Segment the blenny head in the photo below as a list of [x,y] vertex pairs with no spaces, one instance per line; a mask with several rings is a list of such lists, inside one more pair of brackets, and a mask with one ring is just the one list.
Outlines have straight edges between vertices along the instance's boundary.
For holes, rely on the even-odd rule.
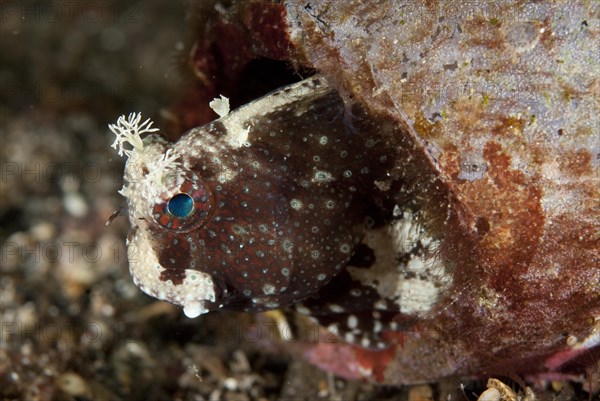
[[[186,173],[181,167],[179,156],[172,153],[169,142],[160,135],[154,134],[159,129],[153,128],[150,119],[140,124],[141,114],[132,113],[127,117],[121,116],[116,123],[108,126],[117,137],[112,145],[117,150],[120,156],[124,155],[128,158],[124,174],[124,185],[120,193],[127,199],[130,221],[132,226],[127,239],[129,265],[135,284],[148,294],[157,298],[182,305],[188,316],[196,316],[205,311],[204,301],[215,301],[214,287],[210,276],[197,272],[181,280],[176,285],[171,281],[162,279],[164,268],[158,254],[155,250],[155,243],[150,232],[158,230],[161,224],[175,231],[183,232],[201,224],[200,211],[191,210],[184,200],[176,209],[174,205],[177,201],[169,203],[170,198],[179,199],[189,187],[190,179],[196,178],[199,184],[200,178],[193,175],[186,181]],[[165,209],[165,204],[171,221],[167,222],[160,218]],[[152,133],[142,139],[141,134]],[[131,149],[124,148],[127,144],[131,145]]]
[[[141,140],[141,134],[155,131],[148,120],[141,124],[140,114],[121,118],[110,128],[117,137],[113,146],[128,157],[121,194],[127,198],[132,229],[128,237],[128,254],[131,272],[136,283],[143,291],[157,298],[182,305],[187,316],[193,317],[216,308],[251,311],[276,308],[303,300],[320,289],[344,268],[361,240],[369,220],[365,199],[372,197],[368,184],[373,182],[373,171],[385,171],[386,160],[369,158],[368,147],[381,152],[373,139],[366,141],[355,133],[358,120],[349,125],[347,108],[340,96],[318,76],[279,90],[230,113],[211,123],[191,130],[175,143],[171,143],[154,133]],[[133,149],[124,149],[126,143],[132,144]]]

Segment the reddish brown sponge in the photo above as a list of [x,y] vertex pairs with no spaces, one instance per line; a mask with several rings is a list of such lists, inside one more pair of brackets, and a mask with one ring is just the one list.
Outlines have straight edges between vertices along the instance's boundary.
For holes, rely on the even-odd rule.
[[[457,373],[494,373],[512,371],[524,374],[562,369],[544,361],[557,351],[576,356],[588,349],[590,367],[597,357],[600,304],[600,255],[598,188],[600,149],[598,90],[600,60],[591,43],[599,32],[588,27],[594,11],[589,3],[577,2],[557,8],[544,2],[533,5],[526,2],[481,3],[443,2],[439,3],[389,2],[373,7],[368,4],[331,2],[309,4],[292,2],[287,6],[292,40],[302,60],[336,81],[343,92],[405,125],[420,154],[427,157],[448,192],[449,215],[456,214],[458,227],[451,227],[434,209],[428,214],[435,230],[448,231],[440,247],[440,257],[455,266],[453,286],[447,291],[447,307],[419,324],[428,335],[410,336],[396,352],[396,358],[385,364],[382,379],[387,382],[408,382]],[[421,179],[415,197],[430,197],[430,184]]]

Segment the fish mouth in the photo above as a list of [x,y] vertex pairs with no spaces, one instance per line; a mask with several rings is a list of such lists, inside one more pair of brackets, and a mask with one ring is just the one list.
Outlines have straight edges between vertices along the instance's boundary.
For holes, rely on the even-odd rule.
[[193,318],[206,313],[213,309],[219,293],[218,287],[213,280],[212,276],[196,270],[188,269],[181,269],[180,280],[165,280],[163,276],[169,269],[161,265],[155,251],[144,234],[146,221],[141,220],[139,224],[133,227],[128,235],[127,248],[130,272],[134,282],[141,290],[152,297],[182,306],[186,316]]

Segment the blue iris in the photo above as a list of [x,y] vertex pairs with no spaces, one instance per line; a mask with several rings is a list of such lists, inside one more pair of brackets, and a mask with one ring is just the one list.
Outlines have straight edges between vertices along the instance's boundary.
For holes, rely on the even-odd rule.
[[174,196],[169,200],[168,205],[168,209],[170,213],[176,217],[182,218],[187,216],[193,211],[194,207],[194,201],[189,195],[184,193],[181,193]]

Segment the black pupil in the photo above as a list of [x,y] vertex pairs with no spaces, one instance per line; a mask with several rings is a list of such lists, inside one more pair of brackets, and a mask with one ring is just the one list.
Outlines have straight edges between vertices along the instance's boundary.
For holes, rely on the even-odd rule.
[[194,201],[189,195],[184,193],[181,193],[174,196],[169,200],[168,205],[168,211],[173,215],[177,217],[182,218],[187,216],[193,211],[194,207]]

